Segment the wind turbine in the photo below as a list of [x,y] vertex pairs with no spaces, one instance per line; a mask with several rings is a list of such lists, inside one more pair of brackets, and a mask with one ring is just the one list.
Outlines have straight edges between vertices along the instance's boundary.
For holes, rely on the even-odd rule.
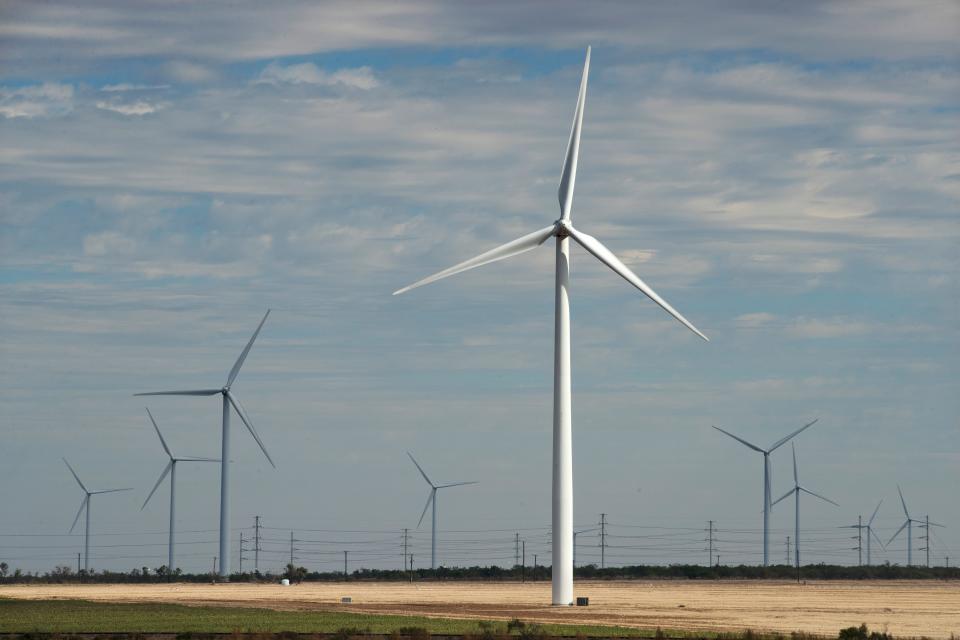
[[573,488],[572,465],[572,419],[569,298],[570,242],[571,238],[608,267],[642,292],[671,315],[703,339],[708,339],[625,265],[597,239],[574,228],[571,222],[571,216],[591,51],[588,47],[571,131],[562,170],[558,193],[561,217],[549,226],[509,242],[396,291],[395,295],[464,271],[513,256],[537,248],[551,238],[556,238],[555,269],[555,319],[552,494],[552,548],[553,552],[552,605],[573,605]]
[[175,535],[175,498],[176,466],[178,462],[218,462],[220,459],[213,458],[191,457],[175,457],[171,452],[161,433],[155,420],[148,408],[146,410],[149,417],[164,449],[170,460],[141,507],[141,512],[154,494],[166,476],[170,474],[170,507],[169,518],[168,569],[171,575],[175,570],[174,557]]
[[817,418],[771,445],[768,449],[764,449],[745,440],[719,427],[714,426],[715,429],[729,436],[755,451],[762,453],[764,457],[764,469],[763,528],[763,565],[768,567],[769,557],[769,514],[772,507],[771,500],[771,472],[769,456],[775,450],[818,421]]
[[129,491],[133,489],[129,488],[113,489],[91,491],[87,489],[67,460],[63,458],[64,462],[79,485],[85,494],[69,532],[72,533],[77,523],[82,512],[86,509],[86,516],[84,540],[84,573],[89,571],[90,514],[91,497],[94,495],[116,492]]
[[903,530],[905,527],[907,530],[907,566],[912,566],[912,523],[915,522],[920,523],[923,521],[912,519],[910,516],[900,487],[897,485],[898,491],[906,519],[904,523],[893,535],[887,543],[888,546]]
[[277,468],[239,401],[230,389],[270,312],[269,308],[260,323],[230,371],[225,384],[222,388],[197,390],[153,392],[133,394],[137,396],[169,395],[206,396],[222,395],[221,480],[220,515],[219,556],[219,576],[225,580],[229,580],[231,559],[230,546],[230,507],[229,484],[230,436],[230,406],[232,406],[272,466]]
[[477,481],[450,483],[451,484],[434,485],[422,468],[415,459],[410,452],[406,452],[431,488],[425,507],[418,522],[418,529],[428,509],[432,505],[431,557],[431,569],[436,569],[437,527],[437,491],[441,489],[459,486],[477,484]]
[[785,499],[793,494],[795,498],[795,534],[794,545],[796,565],[799,572],[800,564],[800,520],[799,522],[800,513],[799,509],[800,503],[800,494],[803,492],[839,507],[839,504],[830,499],[816,493],[804,487],[799,484],[795,448],[791,442],[792,453],[793,453],[794,488],[772,503],[774,505]]
[[872,528],[872,523],[876,516],[883,501],[882,498],[865,526],[861,521],[858,515],[858,524],[845,526],[841,528],[852,528],[866,531],[867,566],[871,566],[871,536],[876,539],[881,546],[881,548],[885,548],[883,544]]

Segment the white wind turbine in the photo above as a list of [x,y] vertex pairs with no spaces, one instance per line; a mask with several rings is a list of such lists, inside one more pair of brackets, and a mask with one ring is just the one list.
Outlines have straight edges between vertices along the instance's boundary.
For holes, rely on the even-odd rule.
[[86,509],[86,516],[84,540],[84,572],[89,572],[89,554],[90,532],[90,525],[91,517],[90,513],[91,497],[94,495],[116,492],[129,491],[133,488],[109,489],[92,491],[87,489],[67,460],[64,457],[63,460],[73,476],[85,494],[69,532],[72,533],[77,523],[82,512]]
[[165,452],[169,456],[169,461],[156,483],[141,507],[142,511],[167,475],[170,475],[169,537],[168,546],[168,571],[172,575],[176,568],[174,552],[175,542],[175,498],[176,476],[176,466],[178,462],[219,462],[217,458],[189,457],[175,457],[171,452],[161,433],[155,420],[148,408],[146,410]]
[[801,492],[806,493],[836,506],[840,505],[830,499],[816,493],[804,487],[799,484],[796,457],[795,448],[791,442],[791,447],[793,456],[794,488],[772,503],[774,505],[787,498],[792,494],[795,496],[795,534],[794,545],[796,566],[799,571],[800,565],[800,496]]
[[441,489],[459,486],[477,484],[477,481],[451,483],[440,485],[434,485],[422,468],[414,458],[410,452],[406,452],[431,488],[425,507],[418,522],[418,529],[428,509],[432,504],[431,557],[431,569],[436,569],[437,527],[437,491]]
[[767,449],[763,449],[719,427],[714,426],[715,429],[729,436],[755,451],[762,453],[764,457],[764,470],[763,481],[764,485],[763,512],[763,566],[768,566],[769,558],[769,515],[772,507],[771,484],[772,483],[770,461],[769,457],[772,452],[818,421],[817,418],[776,442]]
[[904,523],[893,535],[887,543],[888,546],[906,527],[907,531],[907,566],[912,566],[912,523],[917,522],[919,525],[923,521],[912,519],[910,516],[901,490],[898,484],[897,487],[906,519]]
[[467,270],[517,255],[536,248],[551,238],[556,238],[555,269],[555,323],[552,500],[552,604],[557,605],[573,605],[573,489],[572,466],[572,422],[569,301],[570,238],[638,289],[675,318],[703,339],[707,338],[636,275],[597,239],[574,228],[570,222],[591,51],[588,47],[571,131],[562,171],[558,193],[561,217],[549,226],[502,245],[394,292],[395,295]]
[[272,466],[276,467],[264,445],[239,401],[230,389],[270,312],[269,308],[257,328],[230,371],[225,385],[218,389],[154,392],[133,394],[137,396],[168,395],[205,396],[222,395],[221,481],[219,557],[219,576],[226,581],[230,575],[230,507],[229,484],[230,436],[230,406],[234,408]]

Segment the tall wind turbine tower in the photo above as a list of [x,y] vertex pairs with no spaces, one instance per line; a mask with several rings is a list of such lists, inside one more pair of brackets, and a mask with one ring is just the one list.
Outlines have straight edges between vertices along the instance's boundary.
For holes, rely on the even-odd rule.
[[771,485],[772,481],[769,454],[818,421],[817,418],[771,445],[768,449],[764,449],[745,440],[719,427],[714,426],[715,429],[729,436],[753,450],[763,454],[763,496],[763,566],[769,566],[769,517],[772,506]]
[[901,526],[893,535],[887,543],[888,546],[906,527],[907,531],[907,566],[912,566],[912,524],[915,522],[919,524],[923,521],[912,519],[910,516],[900,487],[897,485],[898,490],[906,520]]
[[176,467],[178,462],[219,462],[219,459],[213,458],[191,457],[175,457],[171,452],[160,431],[155,420],[147,407],[147,413],[160,440],[162,447],[170,459],[156,483],[141,507],[142,511],[167,475],[170,475],[169,537],[168,544],[168,573],[173,574],[176,570],[174,549],[175,545],[175,505]]
[[573,605],[573,488],[572,465],[572,417],[569,302],[570,280],[570,239],[574,241],[703,339],[708,339],[625,265],[597,239],[574,228],[571,217],[591,52],[588,46],[571,132],[562,169],[558,194],[561,217],[549,226],[509,242],[396,291],[395,295],[473,268],[514,256],[539,247],[552,237],[556,239],[555,264],[555,318],[554,371],[552,496],[552,605]]
[[110,489],[89,491],[79,478],[77,474],[67,460],[63,458],[64,462],[79,485],[85,494],[69,532],[72,533],[81,514],[86,510],[86,516],[84,540],[84,572],[89,572],[89,554],[90,534],[91,512],[91,499],[93,495],[117,492],[129,491],[133,488]]
[[219,554],[219,575],[222,580],[228,580],[230,575],[231,558],[230,547],[230,505],[229,482],[230,440],[230,407],[232,406],[272,466],[276,467],[245,411],[231,388],[252,346],[270,313],[269,308],[260,323],[230,371],[223,387],[216,389],[153,392],[133,394],[137,396],[168,395],[197,396],[207,396],[222,395],[221,481]]
[[795,523],[794,544],[795,560],[797,569],[799,570],[800,564],[800,498],[801,492],[806,493],[836,506],[840,506],[832,500],[803,487],[799,484],[795,448],[791,442],[791,446],[793,455],[794,487],[780,498],[773,502],[774,505],[792,495],[795,497]]
[[458,486],[477,484],[477,481],[461,482],[438,485],[434,485],[422,468],[414,458],[410,452],[407,452],[409,456],[427,483],[431,487],[425,507],[418,522],[418,529],[428,509],[432,504],[431,556],[431,569],[436,569],[437,529],[437,496],[438,490]]

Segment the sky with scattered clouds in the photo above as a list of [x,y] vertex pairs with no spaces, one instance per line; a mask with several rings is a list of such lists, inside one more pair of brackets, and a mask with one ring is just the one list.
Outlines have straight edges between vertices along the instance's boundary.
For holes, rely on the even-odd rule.
[[[590,529],[605,512],[622,544],[613,562],[701,561],[702,530],[710,518],[729,530],[725,562],[758,562],[762,465],[760,457],[709,427],[715,424],[765,446],[817,416],[820,422],[796,439],[801,481],[843,506],[803,502],[804,524],[812,529],[809,561],[857,562],[844,526],[885,499],[876,521],[884,542],[902,522],[898,482],[914,517],[926,515],[948,527],[934,532],[933,559],[960,552],[960,518],[954,493],[960,479],[960,242],[959,5],[953,1],[880,2],[465,3],[415,2],[234,3],[2,2],[0,8],[0,411],[5,439],[0,470],[0,560],[34,571],[72,562],[82,538],[65,535],[82,494],[59,459],[65,455],[91,485],[137,487],[94,503],[95,566],[110,568],[163,564],[164,495],[138,510],[165,462],[136,391],[219,386],[267,307],[274,310],[234,387],[279,467],[274,471],[236,420],[233,527],[248,527],[257,513],[277,532],[319,530],[375,532],[383,553],[366,556],[368,567],[399,564],[396,531],[416,527],[427,488],[403,452],[409,449],[438,480],[481,482],[441,495],[441,529],[485,539],[488,551],[449,547],[446,564],[484,563],[512,553],[512,530],[542,537],[550,522],[553,251],[542,249],[393,298],[392,290],[557,219],[556,191],[586,45],[594,48],[573,217],[579,228],[597,237],[712,339],[704,344],[582,250],[574,249],[572,278],[575,522]],[[181,567],[199,571],[216,551],[218,478],[212,465],[181,470],[178,527],[186,532]],[[177,454],[217,455],[220,407],[216,399],[154,398],[148,404]],[[628,532],[693,532],[681,547],[631,548]],[[787,448],[773,454],[775,496],[791,486]],[[792,527],[792,507],[773,511],[775,553]],[[876,558],[904,563],[905,541],[898,539]],[[335,569],[340,556],[303,555],[308,566]]]

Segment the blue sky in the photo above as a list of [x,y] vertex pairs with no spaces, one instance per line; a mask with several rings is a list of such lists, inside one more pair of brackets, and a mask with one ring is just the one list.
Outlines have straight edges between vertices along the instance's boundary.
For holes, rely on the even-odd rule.
[[[856,560],[834,531],[885,500],[877,521],[888,537],[902,520],[895,485],[902,485],[912,512],[948,525],[934,541],[934,556],[960,552],[958,388],[958,203],[960,176],[957,5],[949,2],[749,3],[232,3],[200,5],[12,2],[0,5],[0,358],[0,408],[5,434],[0,497],[5,513],[0,554],[26,569],[45,569],[71,560],[80,538],[55,537],[50,549],[29,551],[21,534],[64,534],[82,496],[59,459],[66,454],[90,484],[136,486],[136,493],[100,500],[93,528],[127,544],[158,543],[166,518],[163,499],[137,510],[164,463],[136,391],[220,384],[266,307],[274,310],[235,387],[280,468],[273,471],[244,432],[236,437],[234,527],[248,527],[256,513],[279,528],[392,531],[415,526],[426,493],[405,449],[441,479],[481,481],[442,498],[442,528],[546,531],[549,521],[552,366],[552,251],[537,251],[393,298],[392,290],[555,220],[557,184],[586,44],[594,47],[573,216],[712,339],[705,345],[581,250],[574,251],[572,288],[576,523],[590,527],[604,511],[615,524],[694,530],[710,520],[746,533],[728,545],[728,561],[756,562],[761,500],[761,459],[709,427],[714,424],[766,445],[816,416],[821,421],[797,440],[802,479],[843,506],[804,503],[804,524],[815,530],[810,561]],[[219,404],[213,400],[155,399],[149,405],[175,448],[191,456],[217,453]],[[181,472],[180,529],[204,532],[217,528],[217,471],[201,468]],[[216,536],[199,533],[183,568],[207,567]],[[775,453],[774,494],[788,490],[789,451]],[[702,554],[658,549],[637,561],[697,561]],[[138,562],[104,547],[96,567],[129,567]],[[773,515],[776,545],[792,526],[792,508]],[[902,563],[905,544],[898,540],[882,558]]]

